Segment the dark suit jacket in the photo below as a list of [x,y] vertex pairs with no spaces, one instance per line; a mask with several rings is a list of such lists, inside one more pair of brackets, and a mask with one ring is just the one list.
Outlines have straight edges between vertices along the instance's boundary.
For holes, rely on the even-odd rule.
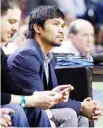
[[21,95],[19,94],[24,95],[32,95],[33,91],[34,90],[29,90],[24,88],[18,84],[17,83],[13,78],[8,68],[7,63],[7,58],[2,49],[0,49],[1,51],[1,102],[2,106],[4,104],[8,104],[10,102],[11,98],[11,94]]
[[[21,85],[25,88],[35,90],[42,91],[46,90],[50,90],[58,85],[55,73],[55,65],[53,59],[49,64],[49,84],[47,85],[46,79],[44,71],[44,69],[43,54],[39,45],[34,39],[28,39],[24,42],[24,46],[16,51],[15,53],[11,55],[8,59],[8,65],[14,77],[18,82]],[[80,113],[81,105],[79,101],[77,101],[69,99],[68,102],[64,103],[60,103],[54,106],[54,108],[64,108],[62,107],[68,108],[66,107],[72,108],[76,111],[79,116]]]

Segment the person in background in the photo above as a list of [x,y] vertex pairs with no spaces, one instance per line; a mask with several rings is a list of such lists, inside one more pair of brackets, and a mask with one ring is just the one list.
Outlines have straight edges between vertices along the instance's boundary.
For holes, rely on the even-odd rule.
[[10,39],[8,45],[3,47],[4,48],[2,48],[5,54],[8,55],[12,54],[18,47],[21,47],[21,44],[22,46],[27,36],[27,25],[22,25],[17,32],[15,32],[14,36]]
[[94,50],[94,29],[91,23],[85,20],[81,19],[78,19],[74,21],[70,24],[69,29],[68,36],[68,40],[61,43],[63,44],[59,47],[54,48],[52,51],[52,52],[57,53],[71,53],[75,55],[73,56],[85,56],[83,57],[87,56],[87,57],[92,60],[91,54],[93,54]]
[[[7,44],[8,40],[12,37],[11,36],[15,30],[18,25],[18,20],[20,19],[20,15],[21,13],[19,8],[19,4],[17,0],[14,1],[12,0],[11,1],[10,3],[8,0],[3,0],[5,1],[2,0],[1,3],[1,38],[0,36],[1,40],[0,45],[1,47]],[[23,127],[24,126],[28,127],[29,126],[28,123],[27,119],[24,112],[22,108],[17,105],[14,105],[10,104],[12,105],[2,106],[2,104],[1,107],[5,107],[0,109],[0,123],[1,127],[18,126],[19,128],[19,126]],[[8,64],[4,63],[8,60],[7,59],[2,49],[0,47],[1,57],[1,66],[0,64],[1,68],[1,91],[3,86],[5,89],[5,85],[3,84],[6,84],[6,87],[7,88],[9,83],[7,82],[10,80],[8,76],[8,80],[6,75],[8,71],[6,69],[6,65]],[[2,101],[2,100],[6,100],[7,104],[8,102],[11,97],[12,96],[7,94],[9,93],[6,93],[2,92],[1,95],[1,105],[3,102]],[[3,76],[5,73],[5,77],[3,80]],[[6,70],[6,72],[3,71]],[[20,112],[21,114],[21,115],[19,114]],[[15,115],[14,113],[15,110]],[[20,117],[22,116],[23,118]],[[13,27],[11,27],[12,25]],[[12,28],[12,30],[10,29]],[[13,85],[15,85],[14,83]],[[13,116],[13,120],[12,118]]]
[[103,24],[99,24],[101,25],[96,25],[95,28],[95,53],[103,53]]

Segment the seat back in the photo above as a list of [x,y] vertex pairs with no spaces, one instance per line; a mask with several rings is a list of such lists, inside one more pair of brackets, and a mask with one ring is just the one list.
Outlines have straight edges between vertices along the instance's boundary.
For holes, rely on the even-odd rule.
[[92,68],[90,67],[58,67],[60,68],[56,68],[56,74],[59,86],[60,85],[67,84],[71,84],[74,88],[75,89],[71,92],[70,97],[70,98],[75,99],[81,101],[83,101],[86,97],[91,96],[92,96]]

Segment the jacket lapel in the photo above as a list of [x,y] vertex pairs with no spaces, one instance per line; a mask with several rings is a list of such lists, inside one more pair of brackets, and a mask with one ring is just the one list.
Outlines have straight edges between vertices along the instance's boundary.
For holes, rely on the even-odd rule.
[[57,86],[57,81],[54,69],[55,69],[55,63],[53,59],[50,61],[49,66],[49,82],[47,86],[47,84],[44,68],[44,61],[43,60],[44,56],[42,51],[38,43],[33,39],[27,39],[26,42],[26,46],[30,48],[36,52],[40,62],[42,63],[41,71],[40,72],[42,79],[44,82],[44,84],[45,90],[49,89],[50,90],[55,87]]
[[56,76],[55,71],[55,66],[53,58],[49,64],[49,68],[50,72],[49,70],[50,76],[49,74],[50,78],[49,76],[49,82],[50,90],[57,86],[58,85]]
[[42,65],[41,66],[39,72],[41,78],[44,82],[44,87],[46,91],[47,89],[47,82],[44,69],[44,61],[43,60],[44,56],[42,51],[39,45],[36,41],[37,40],[31,39],[27,39],[26,42],[26,46],[28,47],[37,53],[38,59]]

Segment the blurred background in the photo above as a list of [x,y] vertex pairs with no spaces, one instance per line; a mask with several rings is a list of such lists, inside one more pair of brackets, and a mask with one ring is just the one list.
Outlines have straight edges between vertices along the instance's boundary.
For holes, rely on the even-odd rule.
[[[6,54],[10,54],[14,52],[13,51],[23,43],[26,38],[26,36],[27,32],[26,32],[28,25],[29,16],[30,12],[38,6],[41,5],[54,5],[58,6],[60,10],[64,13],[65,17],[66,28],[65,31],[65,37],[64,41],[69,38],[68,37],[69,24],[73,21],[77,19],[84,19],[90,21],[94,27],[95,32],[94,35],[95,39],[93,49],[92,54],[103,53],[103,0],[20,0],[20,5],[22,13],[21,18],[19,29],[10,41],[11,43],[8,44],[8,47],[4,48],[4,50]],[[13,45],[10,44],[12,43]]]
[[21,7],[22,13],[21,20],[22,18],[21,23],[20,25],[27,24],[28,22],[29,15],[31,11],[35,8],[40,5],[54,5],[58,6],[60,10],[62,10],[65,16],[65,21],[68,29],[70,23],[75,20],[79,18],[84,19],[89,21],[93,24],[95,31],[95,40],[94,44],[95,46],[94,53],[102,53],[103,51],[103,0],[20,0]]

